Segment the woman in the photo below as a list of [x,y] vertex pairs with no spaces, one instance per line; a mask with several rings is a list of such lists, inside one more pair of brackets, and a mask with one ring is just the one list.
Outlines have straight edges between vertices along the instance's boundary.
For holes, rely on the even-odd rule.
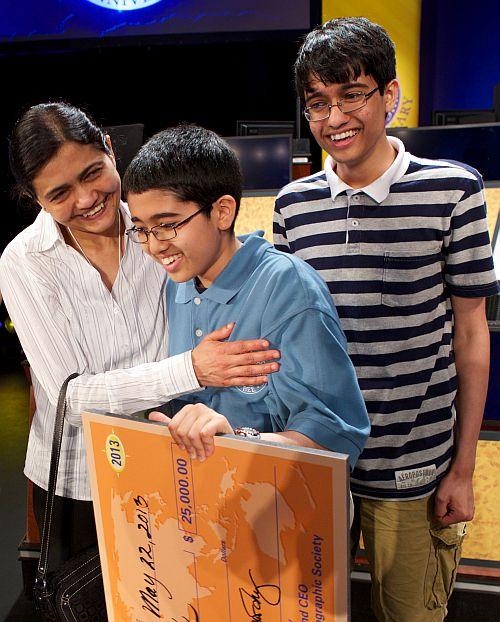
[[207,386],[227,386],[263,383],[265,376],[278,368],[277,363],[258,364],[278,357],[277,351],[262,351],[270,344],[260,341],[219,343],[231,333],[230,325],[208,335],[193,351],[167,359],[167,332],[164,304],[164,270],[147,257],[138,245],[127,244],[123,230],[132,226],[126,205],[120,202],[120,181],[109,139],[82,111],[67,104],[53,103],[32,106],[15,126],[10,145],[10,161],[19,194],[42,208],[33,224],[19,234],[6,248],[0,260],[0,289],[31,368],[37,408],[29,436],[25,474],[34,484],[35,515],[41,526],[46,495],[57,396],[64,379],[73,371],[82,374],[68,384],[67,419],[72,425],[65,426],[56,492],[56,512],[61,512],[59,540],[63,560],[96,542],[80,412],[87,408],[127,414],[164,403],[175,396]]

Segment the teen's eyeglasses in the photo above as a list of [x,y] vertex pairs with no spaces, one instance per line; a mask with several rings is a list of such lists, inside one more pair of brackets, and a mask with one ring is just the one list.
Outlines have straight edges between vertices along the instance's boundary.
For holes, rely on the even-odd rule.
[[304,114],[307,120],[311,122],[321,121],[329,118],[332,109],[336,106],[344,113],[350,113],[360,109],[366,105],[367,101],[375,92],[379,90],[377,86],[372,90],[367,93],[361,92],[349,92],[342,98],[332,105],[321,101],[316,102],[304,109]]
[[125,231],[125,233],[132,242],[143,244],[148,243],[150,234],[153,234],[158,241],[166,241],[175,238],[177,235],[177,229],[186,224],[199,213],[206,210],[201,208],[183,220],[175,224],[171,224],[163,223],[148,229],[141,227],[133,227]]

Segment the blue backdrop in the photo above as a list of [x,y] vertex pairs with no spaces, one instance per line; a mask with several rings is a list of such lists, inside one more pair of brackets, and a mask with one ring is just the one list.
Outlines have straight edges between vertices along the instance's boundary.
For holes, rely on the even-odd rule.
[[468,0],[422,0],[422,14],[420,63],[420,125],[430,125],[433,110],[456,109],[487,109],[493,107],[493,89],[495,84],[500,82],[500,0],[483,0],[475,3]]
[[[288,4],[284,12],[282,0],[155,0],[68,0],[13,0],[0,3],[0,41],[78,38],[175,33],[199,33],[274,30],[308,30],[310,23],[310,9],[308,0],[295,0]],[[121,7],[139,7],[132,10],[114,10]]]

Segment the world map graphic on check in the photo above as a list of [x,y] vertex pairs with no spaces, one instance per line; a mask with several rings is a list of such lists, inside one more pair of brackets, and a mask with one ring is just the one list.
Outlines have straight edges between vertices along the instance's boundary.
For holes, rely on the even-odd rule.
[[[226,437],[218,439],[215,454],[203,464],[192,460],[173,443],[165,427],[99,415],[85,415],[85,430],[109,619],[124,622],[147,622],[155,620],[170,622],[280,621],[287,622],[346,620],[347,551],[346,484],[346,460],[291,451],[275,446]],[[340,477],[343,485],[333,484]]]

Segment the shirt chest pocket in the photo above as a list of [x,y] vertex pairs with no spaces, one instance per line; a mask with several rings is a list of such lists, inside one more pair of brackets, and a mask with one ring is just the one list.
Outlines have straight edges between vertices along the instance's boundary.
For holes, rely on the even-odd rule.
[[381,301],[384,306],[397,307],[417,305],[442,296],[444,289],[444,284],[442,271],[443,267],[443,258],[438,249],[423,249],[419,251],[385,251],[384,258],[382,292]]

